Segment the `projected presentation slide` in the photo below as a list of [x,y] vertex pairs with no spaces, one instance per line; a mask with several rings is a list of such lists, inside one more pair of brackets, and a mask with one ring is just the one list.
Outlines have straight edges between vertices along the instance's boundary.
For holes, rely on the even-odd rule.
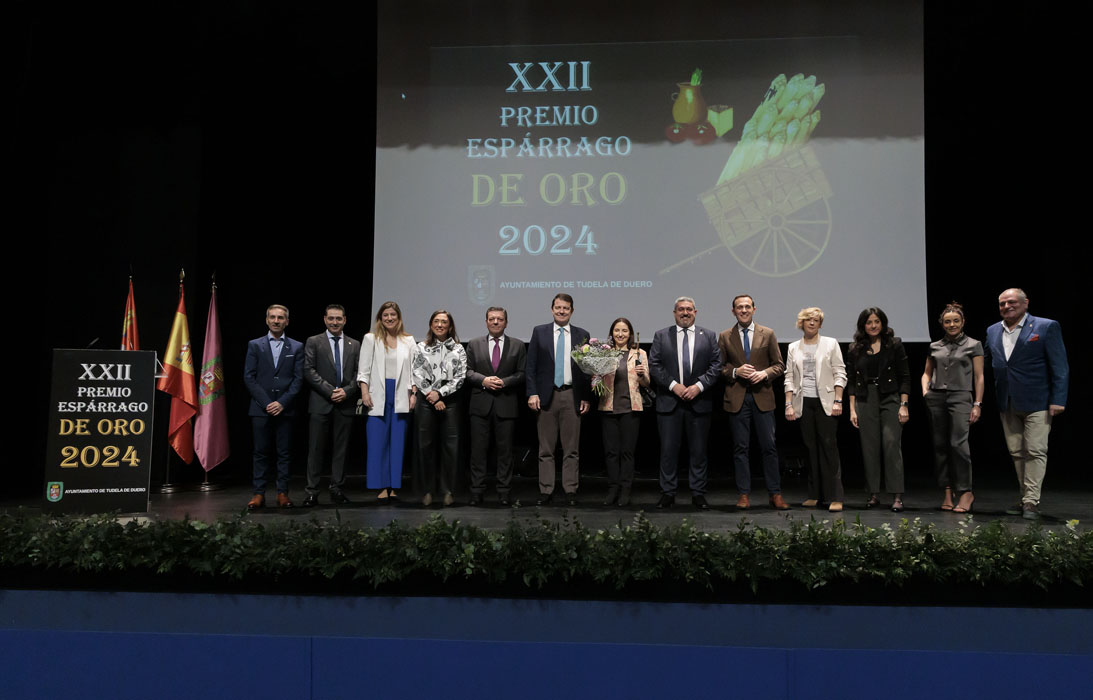
[[[527,339],[534,324],[550,322],[549,301],[560,291],[575,297],[574,323],[603,336],[614,317],[629,317],[644,340],[671,322],[673,301],[682,294],[697,299],[699,324],[719,330],[730,326],[732,296],[747,292],[757,301],[757,319],[787,341],[796,337],[795,316],[802,307],[821,306],[827,314],[823,332],[847,341],[862,307],[882,306],[898,334],[909,340],[928,340],[924,250],[924,155],[921,60],[874,60],[855,37],[711,42],[432,48],[427,95],[402,131],[416,136],[377,150],[373,306],[391,298],[401,303],[409,330],[422,335],[431,310],[447,308],[468,337],[480,332],[486,308],[501,305],[510,312],[510,334]],[[382,99],[377,122],[385,128]]]

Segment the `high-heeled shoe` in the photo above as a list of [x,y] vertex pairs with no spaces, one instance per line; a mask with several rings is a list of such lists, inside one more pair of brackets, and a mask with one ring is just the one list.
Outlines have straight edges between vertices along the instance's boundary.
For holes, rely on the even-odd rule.
[[940,506],[940,510],[945,511],[954,511],[954,506],[952,500],[953,493],[951,488],[947,487],[945,489],[945,497],[943,502]]
[[866,508],[869,509],[877,507],[881,504],[876,494],[872,494],[869,500],[865,505]]
[[901,497],[895,498],[891,507],[892,512],[900,513],[904,511],[904,507]]
[[970,499],[966,506],[962,505],[959,503],[952,508],[953,512],[963,514],[972,512],[974,503],[974,496],[971,492],[967,492],[961,496],[961,503],[965,495],[970,496]]

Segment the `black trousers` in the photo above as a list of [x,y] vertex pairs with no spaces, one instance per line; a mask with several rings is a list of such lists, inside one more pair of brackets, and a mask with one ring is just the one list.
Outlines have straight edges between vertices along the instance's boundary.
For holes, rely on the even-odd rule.
[[453,492],[456,484],[456,475],[459,444],[459,404],[445,402],[447,407],[442,411],[437,411],[425,401],[418,401],[415,410],[415,420],[419,451],[415,474],[415,484],[421,494],[430,493],[445,494]]
[[634,453],[637,442],[641,416],[641,412],[632,411],[624,413],[601,412],[601,419],[605,464],[610,486],[631,489],[635,471]]
[[938,485],[943,488],[950,488],[959,493],[972,490],[972,468],[969,442],[970,416],[973,400],[972,391],[948,391],[931,389],[924,398],[930,414],[935,460],[935,471]]
[[841,502],[845,501],[843,485],[841,479],[841,466],[837,444],[837,418],[826,414],[819,398],[804,397],[800,424],[802,437],[809,454],[808,489],[808,498],[823,502]]
[[491,438],[495,448],[497,483],[497,491],[502,497],[510,492],[513,469],[513,442],[516,425],[516,418],[499,418],[494,410],[487,416],[470,416],[471,439],[470,448],[470,490],[472,494],[482,495],[486,489],[485,483]]

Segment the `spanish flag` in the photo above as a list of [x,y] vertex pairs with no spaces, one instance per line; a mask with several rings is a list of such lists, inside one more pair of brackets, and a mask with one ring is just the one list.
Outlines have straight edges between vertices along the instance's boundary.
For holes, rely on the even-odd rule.
[[128,294],[125,307],[121,343],[121,350],[139,350],[139,336],[137,322],[137,316],[135,306],[135,299],[132,279],[130,276]]
[[184,298],[184,285],[180,282],[179,301],[164,359],[164,374],[156,387],[172,396],[169,424],[169,442],[184,463],[190,464],[194,457],[193,427],[191,420],[196,413],[198,401]]

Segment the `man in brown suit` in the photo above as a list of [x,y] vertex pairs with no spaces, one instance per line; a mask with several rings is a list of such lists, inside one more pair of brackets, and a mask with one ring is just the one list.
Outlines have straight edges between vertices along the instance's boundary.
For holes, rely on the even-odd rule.
[[753,425],[761,448],[765,480],[771,506],[782,511],[789,508],[781,494],[779,466],[775,437],[775,399],[772,382],[784,374],[785,367],[773,329],[753,323],[756,306],[752,296],[744,294],[733,298],[733,311],[738,323],[721,333],[719,339],[722,373],[725,379],[724,408],[731,416],[730,420],[734,450],[735,477],[739,495],[737,507],[744,510],[750,507],[751,479],[749,457],[750,440]]

